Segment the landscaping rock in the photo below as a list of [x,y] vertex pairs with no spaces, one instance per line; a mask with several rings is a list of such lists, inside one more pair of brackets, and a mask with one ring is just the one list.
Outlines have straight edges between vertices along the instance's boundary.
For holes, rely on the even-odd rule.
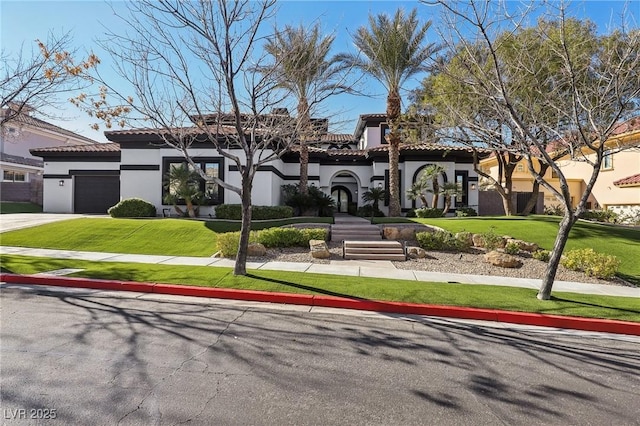
[[475,236],[473,234],[466,232],[464,233],[457,233],[455,234],[455,238],[459,240],[464,241],[465,240],[461,239],[464,234],[466,241],[464,242],[468,243],[469,246],[474,246],[473,236]]
[[517,244],[520,250],[526,251],[531,253],[536,251],[540,248],[539,247],[538,245],[534,243],[530,243],[525,241],[511,238],[506,242],[508,243],[512,243]]
[[522,266],[522,262],[514,256],[505,253],[501,253],[497,251],[492,251],[484,255],[484,260],[492,265],[501,267],[506,268],[517,268]]
[[414,258],[425,258],[427,255],[426,251],[420,247],[410,246],[412,247],[407,247],[407,253],[409,257]]
[[264,245],[260,243],[250,243],[248,246],[247,255],[250,256],[258,256],[256,257],[265,256],[266,254],[266,249]]
[[471,238],[472,238],[472,242],[474,247],[484,247],[484,240],[481,234],[473,234]]
[[400,231],[399,239],[404,240],[415,240],[416,229],[411,227],[404,227],[406,228],[401,228]]
[[331,254],[328,248],[326,241],[322,240],[310,240],[309,243],[310,249],[310,253],[313,258],[322,259],[326,259],[330,258]]
[[383,230],[383,238],[389,240],[396,240],[400,239],[400,231],[398,228],[394,227],[384,227]]

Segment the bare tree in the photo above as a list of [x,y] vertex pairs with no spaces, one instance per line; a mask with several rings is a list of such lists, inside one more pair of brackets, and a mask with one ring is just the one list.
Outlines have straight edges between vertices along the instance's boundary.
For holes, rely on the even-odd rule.
[[4,130],[6,124],[15,119],[19,114],[34,110],[45,115],[45,107],[53,107],[67,100],[60,97],[69,94],[86,86],[87,82],[83,77],[88,70],[95,67],[99,63],[99,59],[93,54],[80,61],[74,58],[78,53],[72,49],[72,40],[70,32],[57,37],[54,33],[49,33],[46,41],[36,40],[36,45],[30,50],[23,45],[20,51],[15,56],[3,48],[0,57],[2,68],[0,76],[0,107],[2,111],[0,118],[0,124]]
[[[598,36],[592,23],[568,17],[566,4],[551,3],[541,16],[536,26],[527,27],[523,24],[526,13],[538,4],[533,2],[524,13],[507,9],[505,4],[473,1],[452,3],[444,0],[437,2],[444,11],[443,20],[447,25],[447,33],[443,35],[451,51],[455,51],[465,75],[465,87],[477,100],[467,106],[468,114],[458,114],[459,129],[474,135],[495,135],[490,139],[500,151],[522,156],[535,180],[557,199],[565,210],[538,296],[542,300],[549,299],[557,269],[572,226],[586,207],[588,198],[597,179],[605,152],[611,149],[625,149],[624,144],[616,145],[613,138],[620,122],[636,113],[640,89],[640,30],[628,28],[624,20],[613,33]],[[590,165],[591,174],[584,177],[585,183],[582,193],[572,194],[561,166],[564,161],[579,161]],[[559,182],[559,190],[546,180],[538,164],[552,169]],[[478,125],[477,114],[490,110],[488,125]],[[454,73],[460,70],[449,68],[445,64],[440,72]],[[576,208],[571,204],[574,196],[578,200]]]
[[[213,1],[182,2],[177,0],[144,0],[128,4],[130,15],[124,18],[132,34],[110,34],[102,44],[117,61],[119,74],[129,82],[135,93],[135,98],[121,94],[99,76],[94,77],[103,85],[98,96],[83,95],[74,102],[110,125],[116,120],[120,126],[136,124],[154,128],[156,137],[163,143],[176,149],[203,178],[239,195],[242,203],[241,237],[234,270],[234,275],[245,275],[252,213],[252,190],[254,177],[260,166],[278,158],[287,151],[298,137],[298,121],[287,114],[280,113],[285,97],[276,89],[280,83],[274,73],[258,71],[258,64],[265,60],[260,30],[273,14],[274,0],[228,2],[223,0]],[[237,186],[214,176],[208,176],[193,161],[191,148],[210,142],[220,155],[236,166],[241,176],[241,185]]]

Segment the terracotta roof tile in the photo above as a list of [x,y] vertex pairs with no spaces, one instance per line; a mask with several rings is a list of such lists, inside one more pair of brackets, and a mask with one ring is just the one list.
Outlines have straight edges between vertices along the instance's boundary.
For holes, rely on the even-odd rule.
[[47,153],[83,153],[106,152],[120,152],[120,145],[116,143],[96,143],[94,144],[67,146],[63,146],[44,148],[31,149],[30,152],[35,155]]
[[640,185],[640,174],[636,174],[613,182],[614,186],[633,186]]
[[[400,145],[399,149],[401,152],[412,151],[455,151],[472,152],[471,148],[464,146],[446,145],[440,144],[426,143],[421,144],[408,144]],[[372,152],[383,152],[388,151],[389,145],[380,145],[380,146],[373,148],[368,149],[367,151]],[[478,152],[489,152],[489,150],[483,149],[478,149]]]
[[25,114],[19,114],[11,119],[11,122],[31,126],[33,127],[50,131],[69,137],[77,139],[80,141],[84,141],[89,144],[94,144],[99,142],[71,131],[52,124],[35,117]]
[[320,139],[321,142],[354,142],[354,140],[353,135],[349,134],[339,134],[327,133],[329,134],[322,135]]

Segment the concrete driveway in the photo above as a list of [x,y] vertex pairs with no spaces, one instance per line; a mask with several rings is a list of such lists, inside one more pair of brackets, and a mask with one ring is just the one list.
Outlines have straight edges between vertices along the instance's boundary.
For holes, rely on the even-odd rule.
[[[20,229],[37,226],[44,224],[65,220],[83,217],[87,215],[77,214],[65,214],[43,213],[17,213],[15,214],[6,214],[0,215],[0,233]],[[105,215],[99,217],[109,217]]]

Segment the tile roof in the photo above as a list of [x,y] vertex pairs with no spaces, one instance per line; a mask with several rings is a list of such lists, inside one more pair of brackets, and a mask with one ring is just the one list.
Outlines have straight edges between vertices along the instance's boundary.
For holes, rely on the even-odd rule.
[[13,123],[18,123],[53,132],[69,137],[71,137],[87,143],[94,144],[99,142],[71,131],[52,124],[27,114],[18,114],[10,120]]
[[[408,144],[400,145],[399,151],[403,152],[412,151],[452,151],[467,152],[471,153],[473,151],[471,148],[464,146],[449,145],[429,143],[424,143],[420,144]],[[389,150],[389,145],[381,145],[374,148],[371,148],[366,151],[373,152],[385,152]],[[489,152],[489,150],[483,149],[476,149],[480,152]]]
[[613,182],[614,186],[635,186],[640,185],[640,174],[636,174]]
[[[134,129],[105,131],[104,134],[109,140],[111,136],[115,136],[124,135],[128,136],[139,135],[158,135],[162,133],[161,129],[153,128],[132,128]],[[166,135],[173,135],[177,133],[192,134],[203,134],[202,130],[196,126],[175,128],[170,132],[165,132]],[[210,132],[215,130],[213,128],[217,127],[217,130],[221,130],[220,134],[225,135],[235,134],[235,126],[220,125],[222,126],[211,126]]]
[[353,135],[349,134],[339,134],[327,133],[329,134],[322,135],[320,139],[321,142],[354,142],[354,140]]
[[116,143],[97,143],[93,144],[68,146],[63,146],[43,148],[31,149],[30,152],[35,155],[47,153],[86,153],[109,152],[115,153],[120,152],[120,145]]
[[1,161],[8,163],[38,167],[43,167],[43,161],[41,160],[13,155],[5,153],[1,153],[0,158]]

